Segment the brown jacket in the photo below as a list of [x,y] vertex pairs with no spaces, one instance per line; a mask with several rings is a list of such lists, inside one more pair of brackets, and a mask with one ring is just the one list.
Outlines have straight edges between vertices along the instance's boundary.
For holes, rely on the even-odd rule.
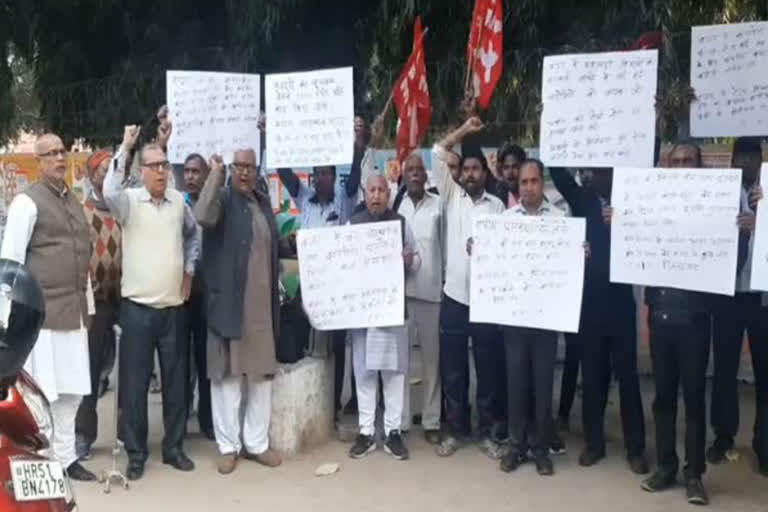
[[32,185],[23,192],[31,198],[37,208],[37,218],[33,232],[27,248],[26,265],[39,282],[42,288],[46,304],[46,315],[43,328],[54,330],[76,330],[88,320],[88,311],[86,295],[91,249],[89,230],[82,206],[68,189],[61,193],[45,183],[40,182]]

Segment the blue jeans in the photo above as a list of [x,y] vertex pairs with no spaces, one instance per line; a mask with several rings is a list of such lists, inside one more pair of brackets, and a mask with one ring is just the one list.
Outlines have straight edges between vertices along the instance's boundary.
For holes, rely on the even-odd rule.
[[444,295],[442,303],[440,317],[440,362],[446,425],[448,433],[456,437],[465,436],[471,433],[469,399],[469,364],[468,341],[471,335],[477,382],[476,404],[478,411],[478,430],[481,435],[490,435],[495,422],[503,421],[504,402],[503,391],[505,385],[503,372],[504,364],[504,351],[499,329],[497,325],[469,323],[469,307]]

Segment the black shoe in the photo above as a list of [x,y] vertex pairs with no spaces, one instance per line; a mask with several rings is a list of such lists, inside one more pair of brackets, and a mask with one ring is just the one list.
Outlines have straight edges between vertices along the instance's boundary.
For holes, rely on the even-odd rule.
[[641,487],[648,492],[658,492],[666,490],[674,486],[676,482],[676,478],[675,473],[667,472],[660,470],[658,470],[642,482]]
[[390,432],[384,445],[384,451],[397,460],[405,460],[409,459],[409,452],[403,441],[401,433],[398,431],[394,430]]
[[424,433],[425,439],[429,445],[439,445],[441,441],[441,435],[439,430],[425,430]]
[[89,482],[97,480],[97,476],[85,468],[78,462],[73,462],[67,469],[67,474],[70,479],[77,481]]
[[202,436],[211,441],[215,441],[215,434],[213,428],[209,427],[210,428],[202,428],[201,426],[200,432]]
[[356,439],[355,444],[351,448],[349,452],[349,457],[356,459],[360,459],[375,451],[376,449],[376,443],[373,436],[367,436],[360,434]]
[[599,452],[592,450],[586,447],[579,457],[579,464],[583,467],[590,467],[595,465],[601,460],[605,457],[605,452]]
[[517,451],[512,451],[512,450],[502,457],[500,464],[500,468],[503,472],[510,473],[518,469],[527,459],[526,455],[521,454]]
[[128,480],[133,481],[140,480],[143,476],[145,467],[143,462],[129,462],[126,472],[126,476]]
[[163,463],[171,466],[180,471],[187,472],[193,471],[195,467],[193,461],[188,458],[182,451],[177,456],[173,457],[163,458]]
[[566,454],[566,447],[564,442],[560,436],[555,432],[553,430],[550,445],[550,454],[558,456]]
[[709,499],[706,491],[700,478],[695,477],[693,478],[688,478],[686,482],[686,490],[687,500],[689,504],[698,505],[709,505]]
[[764,457],[758,457],[758,473],[763,476],[768,477],[768,458]]
[[644,455],[637,456],[629,456],[627,460],[628,460],[628,464],[632,472],[639,475],[644,475],[648,474],[650,470],[648,462]]
[[554,468],[552,460],[546,455],[537,455],[535,458],[535,462],[537,473],[541,476],[549,476],[554,475]]
[[727,454],[733,447],[733,440],[722,437],[718,437],[707,451],[706,456],[708,462],[715,465],[726,463],[728,461]]

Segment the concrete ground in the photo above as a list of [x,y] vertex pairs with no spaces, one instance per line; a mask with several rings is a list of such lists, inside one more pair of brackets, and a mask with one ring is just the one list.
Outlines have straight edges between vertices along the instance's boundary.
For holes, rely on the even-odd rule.
[[[198,465],[193,473],[181,473],[160,463],[160,442],[162,431],[161,409],[158,394],[151,397],[150,457],[145,477],[126,491],[118,488],[105,495],[100,484],[76,484],[76,494],[82,511],[137,511],[173,510],[198,511],[295,510],[376,512],[494,510],[547,512],[609,511],[670,511],[691,508],[684,500],[684,488],[678,488],[655,496],[642,491],[639,478],[627,469],[622,453],[617,395],[614,389],[608,413],[609,456],[602,464],[590,469],[579,468],[577,458],[582,446],[580,431],[580,400],[576,402],[572,419],[573,432],[567,436],[568,454],[555,459],[557,475],[549,478],[538,477],[532,465],[523,466],[514,474],[501,473],[497,462],[489,460],[475,446],[468,446],[451,459],[439,459],[424,441],[418,428],[411,432],[408,441],[412,456],[410,461],[396,462],[379,450],[364,460],[354,461],[346,457],[349,445],[334,441],[319,449],[288,462],[278,469],[267,469],[244,460],[233,475],[221,476],[216,471],[216,445],[193,433],[186,444],[187,453]],[[750,434],[754,413],[754,395],[751,386],[744,386],[742,393],[742,435],[738,441],[739,460],[720,467],[710,467],[704,481],[712,497],[710,511],[765,512],[768,508],[768,479],[755,474]],[[111,392],[100,402],[101,432],[94,459],[85,465],[97,472],[110,466],[111,411],[113,396]],[[651,410],[652,386],[645,378],[643,384],[649,443],[653,443]],[[320,478],[313,475],[316,467],[331,462],[342,464],[336,475]],[[197,431],[192,419],[190,429]]]

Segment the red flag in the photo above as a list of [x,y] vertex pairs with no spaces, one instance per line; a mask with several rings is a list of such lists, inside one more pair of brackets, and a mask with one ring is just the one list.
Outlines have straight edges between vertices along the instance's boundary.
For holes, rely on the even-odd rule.
[[414,28],[414,40],[412,52],[400,76],[394,86],[393,97],[398,113],[397,156],[399,162],[403,161],[411,152],[417,148],[426,134],[431,120],[431,102],[427,82],[427,77],[423,44],[423,31],[420,17],[417,17]]
[[502,0],[476,0],[471,24],[468,48],[468,59],[470,70],[471,86],[478,105],[484,109],[488,108],[494,90],[502,74],[503,39],[502,28],[503,17],[502,6]]

